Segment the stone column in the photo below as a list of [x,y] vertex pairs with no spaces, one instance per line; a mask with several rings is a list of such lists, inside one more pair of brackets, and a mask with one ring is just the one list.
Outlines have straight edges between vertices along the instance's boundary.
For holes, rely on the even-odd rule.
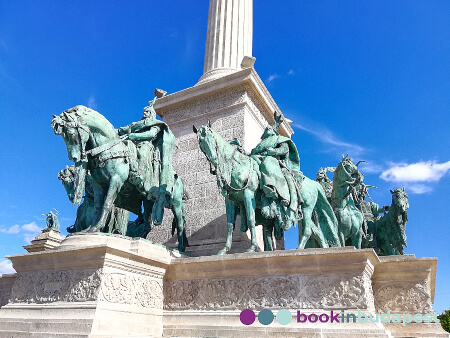
[[210,0],[208,23],[203,76],[200,81],[213,77],[216,78],[241,69],[241,64],[245,56],[252,57],[252,47],[253,5],[252,0]]

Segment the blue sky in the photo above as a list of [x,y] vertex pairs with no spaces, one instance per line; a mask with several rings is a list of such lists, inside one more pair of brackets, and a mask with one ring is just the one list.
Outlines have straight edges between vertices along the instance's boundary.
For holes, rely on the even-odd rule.
[[[294,121],[294,141],[299,149],[302,171],[312,179],[320,167],[335,166],[344,152],[353,158],[370,162],[361,166],[366,183],[380,187],[370,191],[372,198],[381,205],[391,203],[389,189],[405,186],[410,200],[407,253],[422,257],[438,257],[435,309],[440,312],[450,307],[450,290],[446,285],[450,277],[450,237],[448,195],[450,188],[450,122],[450,1],[279,1],[259,0],[254,3],[253,55],[256,59],[255,68],[285,115]],[[57,114],[77,104],[87,105],[103,114],[118,128],[141,118],[143,108],[152,97],[154,88],[159,87],[172,93],[194,85],[202,75],[208,6],[207,0],[173,1],[0,1],[0,274],[11,270],[5,255],[23,253],[22,247],[46,225],[43,214],[55,207],[61,212],[60,220],[63,230],[74,222],[76,210],[69,202],[57,174],[69,162],[62,138],[54,135],[50,127],[51,114]],[[287,247],[296,247],[296,229],[287,233]]]

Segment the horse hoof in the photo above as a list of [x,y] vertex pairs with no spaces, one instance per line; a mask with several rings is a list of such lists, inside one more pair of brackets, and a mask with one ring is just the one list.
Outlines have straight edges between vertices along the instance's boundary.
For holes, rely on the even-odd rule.
[[298,245],[296,249],[299,250],[305,249],[300,245]]
[[256,246],[252,245],[249,249],[246,250],[246,252],[255,252],[257,250],[258,246]]
[[224,248],[220,250],[217,254],[218,255],[224,255],[228,252],[227,248]]

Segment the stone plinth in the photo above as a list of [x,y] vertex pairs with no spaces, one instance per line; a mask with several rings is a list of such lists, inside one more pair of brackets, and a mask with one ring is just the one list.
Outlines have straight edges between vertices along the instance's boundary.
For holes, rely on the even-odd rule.
[[57,247],[61,244],[62,240],[60,235],[60,231],[56,231],[52,229],[47,228],[42,230],[42,233],[37,236],[32,240],[30,245],[23,247],[29,252],[38,252],[42,251],[51,250]]
[[[207,124],[210,119],[212,123],[212,128],[228,141],[238,138],[247,152],[257,145],[266,126],[273,123],[273,112],[280,110],[253,68],[247,68],[231,74],[212,80],[164,97],[157,100],[155,106],[157,113],[170,127],[177,139],[179,147],[174,153],[173,166],[183,181],[190,198],[186,203],[187,209],[187,232],[191,248],[187,248],[187,252],[194,255],[208,255],[215,254],[225,245],[226,229],[225,204],[217,186],[215,175],[210,173],[210,165],[205,156],[200,150],[196,136],[192,128],[194,124],[198,126]],[[175,238],[170,241],[171,214],[166,212],[164,226],[154,228],[147,239],[171,246],[175,246]],[[231,252],[243,252],[250,246],[248,235],[239,233],[240,220],[238,219]],[[288,122],[283,123],[279,131],[283,135],[290,136],[293,132]],[[278,242],[278,249],[284,248],[284,242]],[[259,232],[261,227],[257,227]]]
[[[141,239],[131,239],[109,235],[78,235],[68,237],[54,250],[10,256],[17,273],[0,278],[0,292],[4,306],[0,309],[0,337],[118,337],[360,337],[450,337],[436,324],[409,324],[405,325],[374,323],[296,323],[296,311],[306,314],[328,314],[332,311],[357,314],[359,310],[368,313],[384,312],[413,313],[432,312],[436,260],[428,258],[419,259],[409,256],[380,259],[372,249],[357,250],[351,247],[233,254],[222,256],[188,257]],[[281,309],[289,309],[293,315],[292,322],[284,327],[275,321],[266,327],[256,322],[246,327],[240,321],[240,312],[248,307],[257,313],[266,307],[275,313]],[[388,291],[388,283],[395,285],[394,292]]]
[[0,309],[0,337],[15,337],[158,337],[162,335],[163,297],[163,276],[173,253],[163,247],[154,245],[143,240],[97,235],[68,236],[57,249],[7,257],[12,261],[17,273],[10,295],[8,304]]

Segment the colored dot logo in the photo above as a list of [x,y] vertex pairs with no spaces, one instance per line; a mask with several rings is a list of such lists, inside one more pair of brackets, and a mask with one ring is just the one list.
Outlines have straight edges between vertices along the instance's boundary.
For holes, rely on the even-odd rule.
[[[269,325],[273,322],[275,317],[273,312],[268,309],[262,309],[258,314],[258,320],[260,324],[265,325]],[[292,315],[290,311],[286,309],[282,309],[277,312],[276,317],[276,321],[281,325],[288,325],[292,320]],[[241,312],[240,316],[240,320],[242,324],[246,325],[250,325],[254,323],[256,318],[255,312],[250,309],[246,309]]]
[[290,311],[286,309],[283,309],[279,310],[276,316],[276,319],[279,324],[283,325],[287,325],[291,322],[292,318],[292,315]]
[[246,309],[242,311],[240,315],[240,321],[245,325],[252,325],[255,320],[255,314],[252,310],[248,309]]
[[271,310],[267,309],[263,309],[263,310],[259,312],[258,317],[259,322],[263,325],[268,325],[272,323],[274,318],[274,316]]

